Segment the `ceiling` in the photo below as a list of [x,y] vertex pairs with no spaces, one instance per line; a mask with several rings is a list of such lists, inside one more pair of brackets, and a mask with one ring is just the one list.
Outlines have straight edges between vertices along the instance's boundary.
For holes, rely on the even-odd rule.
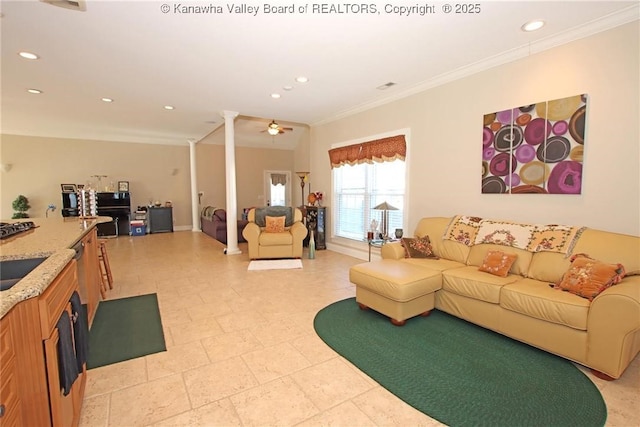
[[[479,13],[443,13],[443,3],[423,3],[389,0],[388,6],[374,5],[377,13],[366,13],[344,3],[324,3],[337,9],[312,11],[321,3],[309,3],[306,13],[298,9],[303,3],[273,1],[268,4],[294,7],[294,12],[266,10],[263,2],[242,3],[259,9],[257,14],[228,11],[233,4],[216,1],[86,1],[86,11],[76,11],[33,0],[1,1],[1,115],[2,133],[10,134],[165,144],[186,144],[188,139],[200,140],[212,132],[223,132],[222,110],[239,112],[235,132],[237,145],[292,148],[309,125],[322,123],[584,36],[638,19],[638,2],[586,1],[529,2],[483,1]],[[295,130],[273,138],[263,131],[272,119]],[[415,13],[408,16],[395,13],[400,6],[429,5],[433,8],[422,15]],[[519,28],[530,19],[543,19],[547,24],[537,32],[525,33]],[[39,60],[26,60],[17,55],[21,50],[38,54]],[[218,6],[216,13],[195,13],[198,7]],[[308,83],[295,82],[297,76],[307,76]],[[396,84],[384,90],[376,89],[390,81]],[[28,88],[40,89],[42,94],[28,94]],[[103,96],[115,100],[109,104],[100,100]],[[271,93],[282,95],[274,100]]]

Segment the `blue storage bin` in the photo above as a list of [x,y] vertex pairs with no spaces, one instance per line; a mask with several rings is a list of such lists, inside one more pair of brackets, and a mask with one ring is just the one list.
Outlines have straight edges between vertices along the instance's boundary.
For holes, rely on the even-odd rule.
[[131,235],[134,236],[142,236],[146,234],[146,225],[133,225],[135,226],[131,226]]

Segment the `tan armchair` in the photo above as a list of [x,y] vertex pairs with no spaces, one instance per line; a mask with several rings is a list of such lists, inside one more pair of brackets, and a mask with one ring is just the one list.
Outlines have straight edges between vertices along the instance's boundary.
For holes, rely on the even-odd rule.
[[[248,223],[241,233],[248,243],[249,256],[251,259],[298,258],[302,258],[303,240],[307,235],[308,231],[302,221],[302,213],[298,208],[277,206],[257,208],[251,209],[248,214]],[[274,218],[285,216],[284,230],[280,231],[267,230],[267,217]]]

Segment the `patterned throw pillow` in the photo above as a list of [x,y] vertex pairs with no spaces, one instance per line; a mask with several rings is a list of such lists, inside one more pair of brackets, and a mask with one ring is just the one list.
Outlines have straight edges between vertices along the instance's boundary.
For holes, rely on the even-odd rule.
[[591,258],[585,254],[576,254],[571,259],[572,265],[564,275],[560,282],[555,284],[554,287],[574,294],[592,301],[595,297],[608,288],[620,282],[625,275],[625,268],[620,264],[608,264],[600,262]]
[[280,233],[284,231],[285,221],[285,216],[277,217],[266,216],[266,226],[265,231],[272,233]]
[[479,270],[498,276],[503,277],[507,276],[511,267],[517,258],[517,254],[508,254],[501,251],[487,251],[487,253]]
[[424,237],[413,238],[403,237],[401,240],[401,244],[404,248],[405,252],[405,258],[438,258],[434,253],[431,245],[429,236],[425,235]]

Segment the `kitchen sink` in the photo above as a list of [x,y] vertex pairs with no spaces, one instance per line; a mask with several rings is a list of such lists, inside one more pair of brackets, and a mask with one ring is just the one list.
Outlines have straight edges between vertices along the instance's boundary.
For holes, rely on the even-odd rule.
[[0,261],[0,291],[4,291],[9,289],[47,259],[45,256],[40,258],[35,258],[12,260]]

